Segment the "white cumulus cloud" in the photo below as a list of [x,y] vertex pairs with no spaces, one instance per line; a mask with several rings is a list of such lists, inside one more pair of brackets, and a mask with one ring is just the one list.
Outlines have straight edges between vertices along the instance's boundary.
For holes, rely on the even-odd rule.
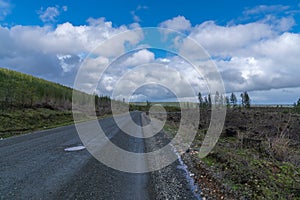
[[[189,36],[194,39],[202,45],[208,52],[217,64],[219,70],[223,77],[226,88],[229,92],[247,90],[251,91],[276,89],[281,88],[296,87],[300,87],[300,81],[299,77],[300,71],[300,60],[297,58],[300,51],[300,34],[287,32],[286,27],[282,29],[274,28],[274,24],[265,21],[261,21],[244,24],[225,26],[218,25],[211,21],[207,21],[194,27]],[[184,50],[193,48],[186,42],[182,42],[182,48]],[[287,18],[277,19],[283,23],[289,23]]]
[[[0,27],[0,67],[4,67],[13,69],[31,74],[51,80],[72,86],[76,72],[83,60],[89,53],[89,52],[109,38],[117,35],[129,29],[127,26],[113,27],[111,22],[101,18],[99,19],[89,19],[89,25],[84,25],[76,26],[68,22],[62,24],[58,24],[55,28],[46,25],[41,27],[39,26],[25,26],[17,25],[10,28]],[[138,34],[124,34],[121,38],[117,38],[115,42],[119,45],[117,49],[115,45],[106,44],[105,48],[100,48],[99,55],[106,59],[117,54],[123,54],[125,50],[125,43],[134,44],[138,42],[142,36]],[[92,76],[92,70],[89,74]]]
[[165,21],[160,24],[160,27],[165,28],[172,29],[178,31],[189,31],[191,28],[191,24],[189,20],[188,20],[183,16],[178,16],[171,19]]
[[151,52],[146,49],[144,49],[135,53],[131,56],[127,58],[124,62],[120,63],[120,65],[127,66],[136,66],[147,63],[151,63],[155,58],[155,57],[154,53]]

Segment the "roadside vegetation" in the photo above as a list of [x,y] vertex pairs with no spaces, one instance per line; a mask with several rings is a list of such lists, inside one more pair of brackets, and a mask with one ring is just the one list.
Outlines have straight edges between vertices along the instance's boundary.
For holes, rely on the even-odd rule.
[[[44,129],[65,125],[73,123],[72,104],[72,95],[73,89],[56,83],[54,83],[38,78],[29,75],[6,69],[0,68],[0,129],[0,138],[8,137],[14,135]],[[86,98],[93,98],[95,101],[97,116],[103,116],[111,113],[110,104],[111,99],[105,96],[91,95],[82,93],[82,96]],[[88,119],[88,116],[83,116],[82,119]],[[81,116],[80,109],[77,114]],[[83,105],[85,100],[80,100]]]
[[[251,101],[249,93],[245,92],[240,95],[240,105],[236,96],[233,92],[228,98],[217,94],[212,97],[209,95],[205,98],[199,93],[200,118],[199,130],[191,147],[183,156],[184,161],[188,164],[196,180],[202,189],[202,196],[210,199],[300,199],[300,151],[299,147],[300,143],[300,98],[294,105],[294,107],[255,107],[251,105]],[[223,104],[227,106],[227,114],[224,128],[216,146],[208,156],[202,159],[199,158],[197,153],[200,148],[210,123],[210,106],[215,103]],[[173,114],[168,116],[168,123],[165,127],[165,131],[174,134],[180,120],[180,116]],[[217,97],[218,101],[213,98]],[[223,99],[222,103],[219,99]]]
[[[201,160],[216,176],[217,179],[228,187],[241,198],[260,199],[300,199],[300,152],[299,148],[300,140],[299,134],[300,130],[299,123],[300,116],[297,114],[292,114],[292,109],[264,108],[239,109],[228,110],[224,130],[215,148],[208,156]],[[193,144],[195,148],[199,148],[206,133],[206,128],[200,129],[197,138]]]
[[0,128],[1,138],[4,138],[15,135],[34,131],[52,128],[60,126],[72,124],[73,122],[72,112],[67,110],[64,111],[60,110],[53,110],[45,108],[28,108],[26,109],[11,109],[4,111],[0,111],[0,122],[1,120]]

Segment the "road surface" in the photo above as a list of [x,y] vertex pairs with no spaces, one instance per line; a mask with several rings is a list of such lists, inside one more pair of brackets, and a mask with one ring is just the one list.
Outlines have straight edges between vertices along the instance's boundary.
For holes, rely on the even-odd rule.
[[[137,174],[126,173],[115,170],[106,166],[91,156],[91,154],[85,149],[78,151],[65,151],[66,148],[82,145],[74,125],[32,133],[6,139],[0,141],[0,199],[120,199],[124,200],[129,199],[197,199],[190,186],[186,178],[185,172],[179,167],[177,162],[156,172]],[[98,121],[104,130],[109,130],[108,135],[115,144],[127,150],[134,152],[142,152],[145,148],[145,141],[126,134],[119,130],[112,117]],[[131,117],[137,125],[141,125],[141,112],[134,112]],[[110,136],[110,132],[115,134]]]

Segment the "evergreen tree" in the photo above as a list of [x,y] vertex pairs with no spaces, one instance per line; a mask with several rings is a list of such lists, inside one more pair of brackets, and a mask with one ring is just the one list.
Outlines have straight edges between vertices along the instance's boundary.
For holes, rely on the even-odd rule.
[[205,95],[204,100],[204,107],[208,107],[209,105],[209,103],[207,97]]
[[242,105],[243,107],[248,108],[250,107],[250,101],[251,101],[249,96],[246,90],[245,92],[241,93]]
[[211,96],[212,95],[208,94],[208,106],[210,109],[212,105],[212,101]]
[[244,107],[245,107],[245,100],[244,93],[241,93],[240,97],[241,95],[241,106]]
[[245,102],[245,106],[246,108],[250,108],[250,101],[251,101],[249,96],[247,92],[247,91],[244,92]]
[[230,102],[234,108],[235,106],[236,108],[237,102],[237,98],[235,94],[233,93],[232,92],[230,98]]
[[198,95],[199,107],[202,108],[203,106],[203,100],[201,92],[199,92]]
[[228,96],[225,96],[225,103],[228,109],[229,107],[230,109],[230,101]]

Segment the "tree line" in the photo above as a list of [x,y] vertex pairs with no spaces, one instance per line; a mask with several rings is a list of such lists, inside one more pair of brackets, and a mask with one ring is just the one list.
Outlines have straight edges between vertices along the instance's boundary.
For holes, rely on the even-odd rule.
[[[213,95],[209,94],[206,96],[202,96],[201,92],[198,93],[198,97],[199,105],[200,108],[210,108],[213,104],[217,106],[221,106],[225,105],[228,107],[233,107],[233,108],[238,106],[238,101],[237,96],[233,93],[232,92],[230,96],[223,95],[216,91],[217,92]],[[241,102],[240,106],[247,108],[250,108],[251,102],[250,96],[249,95],[247,91],[244,92],[240,94]]]

